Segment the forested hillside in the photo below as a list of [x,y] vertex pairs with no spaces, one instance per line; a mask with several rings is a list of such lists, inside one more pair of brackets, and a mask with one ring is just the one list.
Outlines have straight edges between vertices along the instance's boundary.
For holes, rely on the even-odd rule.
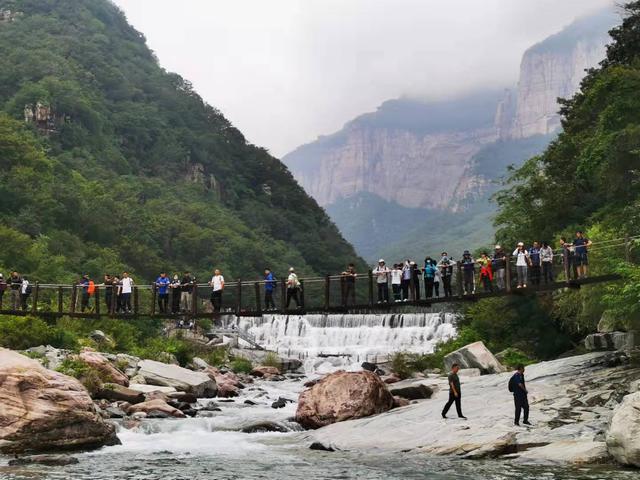
[[305,273],[340,272],[356,255],[321,208],[297,184],[287,169],[264,149],[248,144],[242,134],[213,107],[204,103],[186,79],[162,69],[146,45],[144,36],[131,27],[117,7],[106,0],[0,0],[0,246],[0,272],[15,268],[41,281],[70,280],[83,271],[95,275],[127,269],[148,280],[162,269],[177,271],[187,268],[203,276],[215,266],[234,277],[254,278],[267,264],[279,272],[292,264]]

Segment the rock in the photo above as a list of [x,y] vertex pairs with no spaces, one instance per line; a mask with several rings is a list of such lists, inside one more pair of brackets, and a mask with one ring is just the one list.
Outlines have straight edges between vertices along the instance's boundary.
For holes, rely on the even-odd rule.
[[162,352],[158,357],[159,362],[172,365],[178,365],[179,367],[179,363],[175,355],[167,352]]
[[115,367],[113,365],[110,361],[101,354],[92,350],[84,348],[78,356],[80,360],[99,372],[101,380],[106,383],[113,383],[127,387],[129,384],[129,380],[126,375]]
[[31,456],[21,457],[9,460],[8,465],[11,466],[22,466],[35,464],[49,466],[65,466],[79,463],[78,458],[66,455],[33,455]]
[[208,368],[209,364],[204,360],[198,357],[194,357],[192,361],[195,370],[204,370]]
[[332,447],[323,445],[322,443],[318,442],[313,442],[309,447],[309,449],[313,450],[324,451],[333,452],[335,451]]
[[410,405],[410,401],[405,398],[399,396],[395,396],[393,397],[394,403],[394,408],[398,408]]
[[271,407],[274,409],[284,408],[285,407],[287,403],[294,403],[293,401],[282,397],[279,397],[277,400],[272,403]]
[[120,444],[113,425],[106,423],[98,413],[85,388],[75,379],[45,368],[38,362],[6,349],[0,348],[0,442],[0,453],[17,453],[63,449],[71,450],[96,448],[105,445]]
[[257,405],[257,403],[251,400],[248,399],[243,402],[246,405],[253,406]]
[[133,390],[147,394],[154,392],[158,392],[166,394],[175,393],[176,389],[172,387],[166,387],[154,385],[138,384],[132,383],[129,385],[129,389]]
[[108,336],[100,330],[93,330],[89,335],[90,338],[99,345],[104,346],[114,346],[115,342]]
[[302,361],[298,359],[292,358],[281,358],[279,367],[278,367],[281,372],[295,372],[301,369],[303,365]]
[[445,356],[444,358],[445,370],[450,370],[453,364],[457,363],[461,369],[474,368],[480,369],[483,374],[502,373],[505,369],[485,346],[483,342],[479,341],[465,346]]
[[132,369],[138,369],[138,365],[141,360],[139,357],[121,353],[117,353],[115,361],[118,363],[127,363],[127,368]]
[[319,428],[336,422],[370,416],[390,410],[394,404],[393,397],[379,377],[370,371],[352,372],[338,371],[326,376],[313,386],[300,395],[296,416],[296,421],[306,428]]
[[606,436],[606,443],[610,454],[621,464],[640,467],[640,392],[636,392],[625,396],[622,402],[615,410],[608,430]]
[[118,419],[126,417],[126,415],[125,411],[120,408],[116,407],[109,407],[105,409],[105,411],[109,416],[109,418],[114,418]]
[[144,377],[142,375],[138,374],[137,374],[132,377],[131,376],[130,382],[131,384],[146,385],[146,381]]
[[426,399],[430,398],[433,394],[433,390],[429,387],[425,385],[420,383],[415,384],[406,386],[405,385],[399,386],[391,386],[389,390],[392,395],[395,396],[401,397],[408,400],[413,400]]
[[258,377],[267,379],[267,380],[277,376],[280,376],[280,372],[278,368],[270,366],[259,366],[252,369],[251,375]]
[[482,373],[480,369],[476,368],[466,368],[464,369],[460,369],[458,373],[459,377],[478,377],[482,375]]
[[129,408],[127,414],[132,415],[139,413],[145,413],[147,417],[154,415],[154,418],[162,418],[157,416],[164,414],[168,417],[169,416],[179,418],[184,418],[185,414],[178,409],[169,405],[162,400],[156,399],[134,405]]
[[625,350],[632,347],[634,343],[633,333],[629,332],[611,332],[607,333],[599,333],[588,335],[585,339],[585,348],[590,351],[609,350]]
[[226,398],[237,397],[239,394],[239,387],[240,383],[238,378],[231,372],[223,373],[218,369],[214,367],[208,367],[205,371],[208,376],[216,382],[218,391],[217,392],[218,397]]
[[136,412],[131,415],[131,419],[134,421],[139,421],[148,417],[146,412]]
[[578,465],[611,463],[611,457],[608,453],[606,443],[589,440],[565,440],[550,443],[549,445],[530,449],[519,455],[518,458],[523,461],[562,463],[568,463]]
[[148,384],[172,387],[180,391],[191,393],[199,397],[212,397],[216,395],[217,391],[216,382],[205,373],[201,372],[194,372],[176,365],[172,365],[150,360],[142,360],[139,365],[139,374],[143,376]]
[[189,393],[183,392],[172,392],[167,394],[168,397],[173,400],[190,404],[193,404],[197,402],[197,396],[194,395]]
[[377,365],[373,363],[369,362],[363,362],[361,365],[362,368],[367,371],[374,372],[377,370]]
[[389,375],[382,377],[382,379],[385,384],[391,384],[399,382],[401,379],[398,377],[394,375]]
[[200,411],[221,411],[217,403],[213,401],[211,401],[204,403],[201,407]]
[[273,422],[267,421],[263,421],[242,428],[242,433],[259,433],[272,432],[285,433],[291,431],[291,430],[283,425]]
[[145,398],[142,392],[135,390],[116,384],[104,384],[95,396],[97,398],[113,401],[122,401],[134,404],[143,402]]
[[611,333],[617,331],[624,331],[626,330],[624,322],[618,319],[608,311],[604,311],[602,315],[600,320],[597,326],[597,331],[600,333]]

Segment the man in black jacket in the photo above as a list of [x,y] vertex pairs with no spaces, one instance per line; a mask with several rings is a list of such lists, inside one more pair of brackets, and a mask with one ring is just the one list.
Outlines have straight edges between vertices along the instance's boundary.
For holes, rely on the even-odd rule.
[[11,306],[12,310],[17,311],[21,309],[22,300],[21,297],[21,292],[23,280],[16,270],[11,275],[9,283],[11,291]]
[[529,421],[529,414],[528,393],[525,382],[524,373],[525,369],[523,364],[517,366],[516,371],[510,381],[509,389],[512,391],[514,397],[515,411],[515,419],[514,423],[516,426],[520,426],[520,421],[521,411],[524,415],[523,422],[526,425],[532,425]]
[[461,390],[460,381],[458,376],[458,372],[460,368],[458,364],[454,363],[452,366],[451,372],[448,377],[449,389],[449,399],[442,412],[442,417],[446,419],[449,410],[453,403],[455,403],[458,417],[463,419],[467,418],[462,414],[461,405]]

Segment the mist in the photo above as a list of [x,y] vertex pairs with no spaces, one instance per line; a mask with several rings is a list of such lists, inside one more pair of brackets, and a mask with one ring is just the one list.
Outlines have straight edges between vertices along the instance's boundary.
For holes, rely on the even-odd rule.
[[374,109],[385,100],[402,96],[429,99],[454,96],[477,88],[511,86],[517,81],[520,57],[527,48],[561,29],[576,18],[611,4],[611,0],[304,0],[237,0],[233,1],[181,0],[115,0],[133,25],[145,35],[163,67],[190,80],[205,100],[220,109],[245,135],[250,142],[266,147],[278,157],[320,135],[334,132],[355,116]]

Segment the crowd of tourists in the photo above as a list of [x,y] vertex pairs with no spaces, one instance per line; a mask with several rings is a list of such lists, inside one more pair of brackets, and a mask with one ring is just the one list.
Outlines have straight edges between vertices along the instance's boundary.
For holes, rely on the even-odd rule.
[[[554,282],[553,264],[559,258],[563,266],[566,280],[586,278],[588,271],[588,250],[592,243],[581,232],[577,232],[575,238],[570,242],[561,237],[559,253],[555,253],[549,242],[534,241],[528,249],[521,241],[512,253],[497,245],[492,253],[483,252],[475,259],[468,250],[463,252],[460,260],[454,260],[445,250],[437,260],[427,256],[422,266],[410,259],[388,266],[382,258],[372,272],[377,288],[377,303],[402,302],[420,300],[423,284],[425,298],[453,297],[453,276],[460,274],[463,295],[474,295],[479,284],[486,293],[505,289],[511,272],[511,264],[515,264],[516,288],[525,288],[530,284],[534,286]],[[101,281],[97,282],[84,274],[77,284],[80,311],[95,310],[96,287],[102,287],[106,311],[110,314],[128,314],[133,312],[132,301],[134,281],[127,271],[119,275],[105,274]],[[153,283],[159,314],[176,314],[193,312],[194,292],[198,285],[195,276],[186,271],[172,276],[163,271]],[[0,307],[6,290],[10,292],[11,310],[27,310],[32,287],[27,277],[14,271],[7,280],[0,272]],[[340,275],[341,299],[343,305],[356,305],[356,280],[359,275],[354,264],[350,264]],[[302,285],[293,267],[290,267],[284,284],[286,309],[295,301],[296,308],[302,308],[301,297]],[[223,309],[224,275],[217,268],[209,281],[211,306],[214,312],[219,312]],[[264,311],[272,311],[277,309],[274,294],[279,282],[270,268],[265,268],[262,280],[264,291]]]

